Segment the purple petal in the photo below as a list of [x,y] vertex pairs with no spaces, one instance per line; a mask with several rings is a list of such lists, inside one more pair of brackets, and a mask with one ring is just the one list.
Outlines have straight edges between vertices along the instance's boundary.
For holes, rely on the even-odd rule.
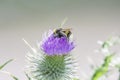
[[48,55],[63,55],[69,53],[73,48],[74,50],[75,45],[74,47],[74,43],[69,41],[67,37],[63,37],[59,38],[60,37],[54,37],[53,33],[52,35],[47,38],[47,40],[43,41],[43,42],[41,46],[42,50]]

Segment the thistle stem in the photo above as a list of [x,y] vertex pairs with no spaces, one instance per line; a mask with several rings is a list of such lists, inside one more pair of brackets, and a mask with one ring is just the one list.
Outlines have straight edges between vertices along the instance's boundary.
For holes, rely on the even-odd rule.
[[120,67],[119,70],[119,75],[118,80],[120,80]]

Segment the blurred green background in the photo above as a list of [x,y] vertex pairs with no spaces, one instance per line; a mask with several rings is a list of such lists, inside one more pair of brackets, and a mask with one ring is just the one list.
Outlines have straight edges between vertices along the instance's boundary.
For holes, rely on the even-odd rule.
[[[4,70],[11,72],[16,75],[22,80],[25,80],[24,72],[24,68],[26,63],[25,60],[25,56],[28,50],[28,49],[22,40],[22,38],[25,38],[32,46],[36,45],[36,40],[40,41],[43,33],[50,29],[58,28],[61,23],[64,19],[67,16],[68,20],[63,27],[68,28],[72,28],[73,33],[75,42],[77,46],[73,52],[77,57],[78,61],[80,67],[78,72],[81,78],[85,79],[86,78],[84,74],[85,73],[86,73],[90,76],[87,77],[90,77],[91,70],[89,68],[89,64],[90,64],[87,59],[88,56],[92,57],[96,64],[100,64],[100,62],[103,57],[103,55],[94,53],[94,50],[100,48],[100,46],[96,44],[97,40],[103,40],[107,39],[110,35],[119,35],[120,33],[120,0],[0,0],[0,63],[9,59],[14,58],[15,60],[4,68]],[[0,73],[0,80],[11,80],[11,78],[7,75]],[[113,74],[109,79],[110,80],[117,80],[117,74]],[[117,51],[120,52],[120,50]]]

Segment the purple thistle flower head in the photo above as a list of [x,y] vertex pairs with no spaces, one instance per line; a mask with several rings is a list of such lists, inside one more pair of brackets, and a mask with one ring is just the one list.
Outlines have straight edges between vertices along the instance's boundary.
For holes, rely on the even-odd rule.
[[51,31],[49,31],[48,35],[50,36],[47,36],[45,40],[44,39],[41,45],[41,47],[45,54],[50,55],[62,55],[67,54],[73,49],[74,49],[75,46],[74,45],[73,41],[71,41],[69,40],[70,34],[69,35],[67,34],[66,36],[65,32],[62,31],[62,28],[60,31],[55,34],[55,32]]

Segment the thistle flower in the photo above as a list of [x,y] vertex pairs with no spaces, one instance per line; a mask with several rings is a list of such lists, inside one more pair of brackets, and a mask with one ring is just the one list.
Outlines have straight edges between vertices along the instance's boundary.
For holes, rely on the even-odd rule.
[[48,38],[44,41],[43,42],[41,46],[42,50],[48,55],[60,55],[67,54],[75,47],[72,41],[68,40],[68,37],[64,36],[58,37],[57,38],[53,32],[49,37],[48,35]]
[[29,62],[28,68],[29,72],[29,75],[36,80],[72,80],[74,75],[75,75],[75,70],[74,59],[73,59],[71,54],[69,54],[71,50],[73,50],[75,46],[74,47],[73,41],[70,40],[71,32],[71,31],[67,29],[63,29],[59,28],[61,29],[57,29],[53,32],[54,31],[49,31],[48,35],[46,35],[45,34],[44,39],[41,43],[41,45],[39,44],[38,50],[37,50],[33,48],[29,45],[30,47],[33,51],[34,52],[30,52],[27,56],[27,58]]

